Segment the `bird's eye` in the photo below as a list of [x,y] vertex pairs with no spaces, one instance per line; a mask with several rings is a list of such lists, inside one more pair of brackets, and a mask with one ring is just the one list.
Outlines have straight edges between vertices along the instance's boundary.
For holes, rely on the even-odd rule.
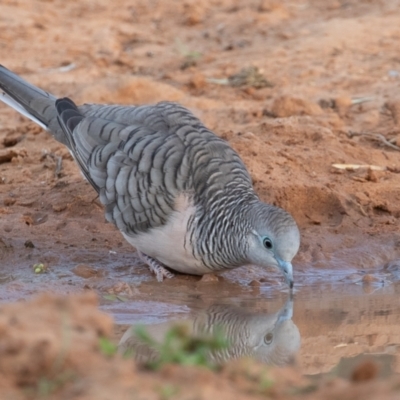
[[272,249],[273,245],[271,240],[268,238],[264,238],[263,240],[263,244],[266,249]]
[[264,338],[265,345],[266,344],[268,345],[272,343],[273,339],[273,333],[270,332],[266,334]]

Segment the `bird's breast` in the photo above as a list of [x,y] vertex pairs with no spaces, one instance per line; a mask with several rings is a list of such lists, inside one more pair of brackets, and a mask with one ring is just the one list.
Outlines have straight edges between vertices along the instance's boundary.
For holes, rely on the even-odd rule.
[[182,194],[177,199],[175,203],[175,210],[170,215],[166,224],[159,227],[153,228],[147,232],[138,234],[134,236],[129,236],[123,233],[126,240],[137,249],[151,257],[156,259],[168,267],[181,273],[200,275],[212,272],[206,267],[205,267],[200,259],[195,258],[188,228],[189,219],[194,216],[196,209],[188,196]]

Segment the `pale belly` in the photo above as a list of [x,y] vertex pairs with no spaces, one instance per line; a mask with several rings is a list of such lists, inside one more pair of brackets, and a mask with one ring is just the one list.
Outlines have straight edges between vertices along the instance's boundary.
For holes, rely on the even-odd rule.
[[185,243],[185,238],[187,234],[187,224],[190,217],[194,212],[194,207],[182,201],[170,217],[168,223],[161,227],[153,229],[149,232],[140,234],[132,237],[122,233],[126,240],[139,251],[157,260],[172,269],[183,273],[201,275],[212,272],[193,256],[188,237]]

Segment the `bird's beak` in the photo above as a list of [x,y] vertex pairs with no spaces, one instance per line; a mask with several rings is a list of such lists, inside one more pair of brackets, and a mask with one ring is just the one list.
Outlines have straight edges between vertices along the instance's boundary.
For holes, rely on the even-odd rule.
[[284,260],[277,259],[279,265],[284,275],[285,280],[291,290],[293,287],[294,282],[293,281],[293,268],[291,263],[287,261],[282,261]]
[[293,296],[291,292],[290,296],[285,305],[279,312],[278,317],[278,323],[280,323],[287,320],[291,320],[293,316]]

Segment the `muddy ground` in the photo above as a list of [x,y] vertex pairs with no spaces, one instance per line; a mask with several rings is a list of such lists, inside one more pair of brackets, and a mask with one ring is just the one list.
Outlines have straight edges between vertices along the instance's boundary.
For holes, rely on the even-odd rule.
[[[279,205],[292,213],[301,228],[302,246],[294,261],[296,285],[301,288],[314,281],[329,282],[342,270],[345,282],[362,281],[367,291],[382,281],[389,287],[398,283],[400,263],[400,236],[398,222],[400,215],[400,23],[400,1],[241,1],[229,0],[179,1],[32,1],[2,0],[0,4],[0,62],[33,83],[59,96],[70,96],[76,103],[91,102],[141,104],[167,100],[178,101],[192,110],[208,127],[230,142],[243,158],[251,173],[256,190],[265,201]],[[68,151],[48,134],[7,107],[0,105],[0,299],[3,303],[27,298],[42,291],[52,291],[63,294],[92,289],[103,295],[121,294],[127,298],[161,300],[167,292],[186,298],[193,290],[198,295],[246,289],[247,296],[257,297],[259,289],[285,291],[279,276],[256,268],[225,273],[217,285],[199,282],[199,278],[179,276],[160,287],[113,226],[105,223],[102,209],[93,190],[82,178]],[[48,270],[43,274],[34,274],[32,266],[42,262]],[[97,390],[111,383],[103,377],[96,382]],[[389,338],[398,322],[396,318],[385,335]],[[303,332],[312,329],[302,318]],[[310,339],[308,349],[318,343]],[[300,305],[298,313],[308,314]]]

